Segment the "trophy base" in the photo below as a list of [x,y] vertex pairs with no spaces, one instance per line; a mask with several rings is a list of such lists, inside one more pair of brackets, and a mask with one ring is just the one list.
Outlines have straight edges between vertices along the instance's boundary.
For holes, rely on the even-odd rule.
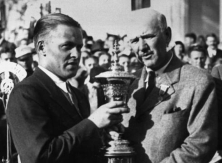
[[104,156],[107,157],[108,157],[108,163],[133,163],[133,160],[135,153],[132,147],[129,146],[129,141],[120,139],[119,140],[115,140],[110,142],[111,147],[107,148]]

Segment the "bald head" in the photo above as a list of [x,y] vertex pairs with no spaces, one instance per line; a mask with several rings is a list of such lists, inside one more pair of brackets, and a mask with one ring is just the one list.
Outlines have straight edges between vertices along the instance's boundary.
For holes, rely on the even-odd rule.
[[165,16],[157,11],[152,9],[148,9],[144,14],[146,15],[144,21],[143,20],[143,25],[148,26],[152,28],[156,28],[156,29],[161,31],[161,32],[165,30],[167,28],[167,24]]
[[159,69],[168,62],[170,57],[172,56],[171,53],[166,50],[169,43],[171,39],[171,30],[167,25],[166,19],[164,15],[154,10],[149,8],[137,13],[140,22],[137,24],[139,25],[137,29],[137,36],[133,39],[132,40],[132,47],[135,53],[143,62],[145,66],[154,70],[158,70]]

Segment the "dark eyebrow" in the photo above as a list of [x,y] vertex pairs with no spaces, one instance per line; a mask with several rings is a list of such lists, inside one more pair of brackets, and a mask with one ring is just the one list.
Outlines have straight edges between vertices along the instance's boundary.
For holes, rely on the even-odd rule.
[[142,38],[142,39],[147,38],[153,37],[157,35],[155,34],[147,34],[139,36]]
[[130,43],[138,42],[139,41],[139,37],[134,37],[136,38],[130,39]]

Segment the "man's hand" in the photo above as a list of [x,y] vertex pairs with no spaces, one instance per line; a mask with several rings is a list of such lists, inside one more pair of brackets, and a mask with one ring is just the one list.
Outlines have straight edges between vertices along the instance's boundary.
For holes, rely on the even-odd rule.
[[105,129],[106,135],[109,139],[117,140],[122,137],[123,132],[124,134],[125,128],[120,122],[119,124],[109,127],[110,128]]
[[99,107],[94,113],[90,115],[88,119],[95,123],[98,128],[102,128],[115,125],[115,124],[119,124],[123,119],[121,114],[123,113],[127,113],[128,111],[128,109],[124,107],[123,106],[124,103],[121,101],[113,101]]

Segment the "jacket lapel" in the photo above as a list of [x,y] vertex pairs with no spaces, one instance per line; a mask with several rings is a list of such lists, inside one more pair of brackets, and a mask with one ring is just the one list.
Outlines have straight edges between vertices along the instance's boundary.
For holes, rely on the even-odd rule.
[[37,68],[34,73],[34,74],[38,81],[39,80],[42,85],[48,92],[50,95],[52,101],[53,99],[53,102],[58,104],[62,108],[73,118],[75,119],[76,115],[76,110],[75,106],[70,104],[70,103],[65,96],[61,92],[60,87],[59,89],[49,76],[44,73],[41,69]]
[[[180,73],[181,67],[183,64],[182,62],[177,59],[175,55],[174,55],[169,65],[166,69],[165,72],[158,77],[157,76],[156,82],[156,86],[149,95],[141,104],[140,106],[137,106],[137,110],[136,116],[138,117],[144,113],[152,109],[159,104],[165,100],[167,100],[174,92],[175,94],[174,84],[178,82],[180,77]],[[144,97],[145,92],[145,88],[144,87],[144,92],[142,96]],[[146,71],[144,67],[143,71]],[[143,84],[144,82],[146,80],[143,80]],[[137,105],[141,103],[139,103],[137,102]],[[141,78],[145,78],[143,77],[141,76]]]

